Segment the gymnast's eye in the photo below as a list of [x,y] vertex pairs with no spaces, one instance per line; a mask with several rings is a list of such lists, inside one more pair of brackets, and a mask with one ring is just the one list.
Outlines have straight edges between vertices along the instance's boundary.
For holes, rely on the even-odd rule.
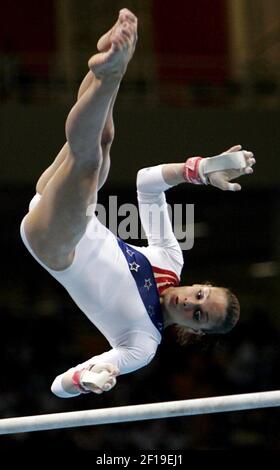
[[200,322],[201,318],[201,312],[200,310],[196,310],[193,315],[193,317],[194,321],[199,322]]
[[200,289],[197,294],[197,299],[200,300],[203,298],[204,294],[202,289]]

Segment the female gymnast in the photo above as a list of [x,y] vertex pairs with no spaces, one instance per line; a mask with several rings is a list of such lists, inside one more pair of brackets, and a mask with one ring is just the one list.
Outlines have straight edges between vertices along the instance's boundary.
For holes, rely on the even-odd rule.
[[[134,52],[137,40],[137,17],[127,9],[122,9],[114,26],[100,38],[97,45],[98,53],[92,56],[88,62],[89,70],[80,87],[77,101],[66,119],[66,142],[53,163],[41,176],[36,187],[37,194],[30,203],[29,211],[21,223],[21,234],[24,244],[33,256],[55,279],[62,284],[79,307],[106,338],[111,346],[110,350],[70,369],[55,378],[51,388],[58,397],[71,397],[90,392],[99,393],[112,389],[119,374],[125,374],[147,365],[155,355],[164,328],[174,323],[191,334],[226,333],[236,324],[239,316],[239,304],[237,299],[228,289],[206,285],[179,286],[180,276],[183,265],[182,251],[173,233],[167,209],[165,191],[179,183],[210,184],[224,190],[239,191],[240,185],[230,181],[239,176],[252,173],[255,160],[252,153],[241,149],[240,145],[234,146],[225,153],[209,158],[193,157],[182,163],[164,164],[140,170],[137,176],[137,190],[140,218],[148,240],[148,247],[135,247],[122,241],[99,222],[93,211],[92,217],[88,216],[88,207],[97,203],[97,194],[107,178],[110,165],[110,149],[114,137],[113,108],[121,81]],[[157,207],[163,215],[163,226],[156,223],[150,224],[149,209]],[[93,380],[99,372],[104,372],[103,381]]]

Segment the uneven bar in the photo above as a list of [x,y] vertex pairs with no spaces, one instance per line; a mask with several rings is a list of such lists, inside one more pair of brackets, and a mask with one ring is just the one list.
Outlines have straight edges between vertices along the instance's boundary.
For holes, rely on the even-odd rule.
[[30,416],[2,419],[0,419],[0,434],[8,434],[48,430],[66,428],[136,421],[167,418],[183,416],[207,414],[211,413],[228,412],[280,406],[280,391],[263,392],[215,397],[204,398],[138,405],[126,406],[103,409],[89,410]]

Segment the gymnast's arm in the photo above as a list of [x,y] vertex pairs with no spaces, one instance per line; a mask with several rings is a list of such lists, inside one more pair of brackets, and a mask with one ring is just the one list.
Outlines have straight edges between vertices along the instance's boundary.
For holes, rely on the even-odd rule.
[[209,184],[223,190],[237,191],[241,189],[240,185],[236,183],[231,183],[231,180],[245,174],[249,174],[253,172],[251,167],[255,162],[252,152],[242,151],[240,145],[236,145],[228,150],[224,153],[217,156],[208,158],[196,157],[189,158],[186,162],[182,163],[163,164],[140,170],[137,175],[137,193],[140,217],[143,228],[148,240],[149,246],[160,247],[166,250],[178,267],[182,267],[183,263],[183,259],[181,249],[173,231],[166,202],[165,191],[172,187],[182,183],[205,184]]
[[223,190],[238,191],[242,187],[237,183],[233,183],[230,181],[244,174],[249,174],[253,172],[252,166],[255,162],[252,153],[242,149],[241,145],[236,145],[225,152],[215,157],[201,158],[203,157],[193,157],[188,159],[183,163],[162,164],[148,168],[141,169],[137,175],[137,193],[139,208],[140,219],[145,233],[147,237],[149,246],[157,247],[164,249],[166,253],[181,271],[183,264],[183,258],[180,246],[174,234],[169,216],[165,195],[165,191],[172,187],[182,183],[203,184],[209,184]]
[[240,184],[230,182],[232,180],[246,174],[253,173],[252,165],[256,164],[253,153],[242,149],[241,145],[235,145],[226,151],[214,157],[209,157],[205,158],[199,157],[192,157],[188,159],[183,163],[178,163],[164,164],[153,167],[143,169],[138,172],[137,183],[138,194],[144,194],[158,196],[163,192],[172,187],[182,183],[205,184],[209,184],[222,190],[239,191],[241,188]]
[[[51,387],[52,392],[60,398],[70,398],[84,393],[93,392],[99,394],[105,391],[109,391],[116,385],[116,377],[119,375],[129,373],[145,366],[152,360],[155,355],[158,345],[155,339],[150,336],[143,334],[143,332],[133,332],[117,346],[102,354],[93,357],[87,361],[78,365],[59,375],[55,379]],[[83,385],[83,371],[90,371],[98,373],[104,371],[108,371],[110,376],[103,386],[98,387],[94,385],[88,387]]]

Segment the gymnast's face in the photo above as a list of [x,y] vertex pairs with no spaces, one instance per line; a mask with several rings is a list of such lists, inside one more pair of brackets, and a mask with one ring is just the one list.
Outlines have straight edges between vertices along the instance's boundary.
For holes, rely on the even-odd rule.
[[166,325],[176,324],[182,326],[187,327],[194,332],[200,333],[204,331],[210,330],[223,322],[226,314],[227,304],[227,299],[225,291],[223,288],[199,284],[195,284],[191,286],[173,287],[168,288],[162,295],[161,301]]

